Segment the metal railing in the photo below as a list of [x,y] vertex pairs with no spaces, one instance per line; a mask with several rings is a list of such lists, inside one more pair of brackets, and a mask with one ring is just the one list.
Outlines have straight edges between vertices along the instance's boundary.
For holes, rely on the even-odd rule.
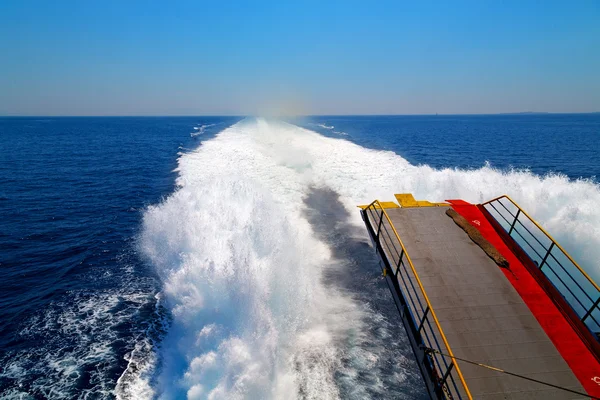
[[504,195],[481,204],[502,227],[513,240],[537,266],[563,297],[580,319],[593,334],[597,341],[600,330],[600,288],[558,243],[509,196]]
[[433,391],[436,397],[442,399],[473,399],[458,364],[455,360],[423,349],[433,349],[454,356],[434,310],[430,302],[417,272],[402,242],[387,213],[377,199],[363,210],[363,215],[378,252],[384,264],[384,272],[396,303],[403,319],[409,323],[405,325],[421,370],[428,374]]

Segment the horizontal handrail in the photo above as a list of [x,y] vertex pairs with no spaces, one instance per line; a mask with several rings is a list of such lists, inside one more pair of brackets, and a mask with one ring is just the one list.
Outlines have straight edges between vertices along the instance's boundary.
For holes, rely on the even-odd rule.
[[[377,215],[377,210],[381,210],[382,214],[386,219],[393,232],[395,237],[401,248],[401,253],[398,253],[398,249],[394,249],[400,258],[398,264],[402,263],[402,257],[406,257],[406,259],[414,276],[420,290],[422,296],[425,301],[429,313],[433,319],[435,325],[449,354],[454,358],[454,354],[446,337],[431,303],[428,297],[421,280],[407,251],[398,233],[385,209],[379,201],[375,200],[364,209],[366,210],[373,209]],[[454,367],[465,391],[466,396],[471,400],[473,399],[461,370],[456,360],[453,360]],[[421,327],[423,323],[428,317],[426,311],[419,326]],[[448,373],[452,366],[452,365],[449,366]]]
[[[600,324],[597,319],[598,314],[593,311],[600,311],[600,288],[594,281],[549,233],[526,212],[511,198],[507,195],[503,195],[481,204],[502,226],[502,222],[491,213],[491,208],[510,228],[504,228],[508,234],[535,263],[539,269],[562,295],[584,325],[594,334],[600,328]],[[527,221],[537,228],[537,231],[529,225],[533,232],[521,221],[520,216],[524,215]],[[511,211],[503,201],[504,198],[516,208]],[[496,209],[496,205],[501,205],[504,211]],[[525,236],[530,235],[529,241]],[[547,240],[548,244],[541,243]],[[529,248],[523,248],[525,244]],[[539,249],[543,250],[540,255]],[[593,336],[598,340],[597,335]],[[553,276],[547,273],[551,272]]]
[[562,252],[575,266],[588,281],[600,292],[600,288],[594,281],[579,265],[564,249],[556,240],[525,211],[510,197],[507,195],[503,195],[481,204],[485,205],[498,200],[505,198],[518,208],[537,228],[545,234],[545,236],[553,242],[555,246],[559,248]]

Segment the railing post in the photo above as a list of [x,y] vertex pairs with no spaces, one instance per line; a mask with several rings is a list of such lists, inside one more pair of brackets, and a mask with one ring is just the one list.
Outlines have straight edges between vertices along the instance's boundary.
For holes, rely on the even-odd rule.
[[515,217],[515,219],[512,224],[509,231],[508,232],[509,237],[510,235],[513,230],[515,225],[518,220],[518,218],[521,212],[521,209],[519,208]]
[[426,309],[424,314],[422,318],[421,319],[417,332],[421,333],[420,332],[423,326],[426,319],[427,315],[429,311],[429,305]]
[[441,381],[440,380],[440,385],[442,389],[443,390],[445,383],[448,377],[449,376],[454,365],[454,362],[451,362],[448,368]]
[[379,241],[379,237],[382,224],[384,215],[383,210],[382,208],[381,213],[381,215],[376,236]]
[[539,266],[540,271],[541,270],[543,266],[546,262],[546,261],[550,254],[555,244],[553,241],[549,248],[546,254],[541,262]]
[[406,315],[410,315],[409,310],[410,312],[408,304],[404,304],[404,306],[402,308],[401,316],[403,319]]
[[590,308],[582,318],[581,321],[584,322],[587,317],[589,317],[594,309],[597,308],[600,303],[600,296],[598,299]]
[[404,257],[404,248],[402,248],[396,268],[397,268],[395,274],[397,277],[399,269],[401,265],[403,257]]

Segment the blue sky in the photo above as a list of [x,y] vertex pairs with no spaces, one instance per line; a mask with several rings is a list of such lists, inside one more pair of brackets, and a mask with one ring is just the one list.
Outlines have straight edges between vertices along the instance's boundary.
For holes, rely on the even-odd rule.
[[203,115],[297,113],[304,114],[401,114],[518,112],[523,111],[574,112],[600,111],[600,1],[392,1],[289,2],[149,1],[50,1],[4,0],[0,2],[0,115]]

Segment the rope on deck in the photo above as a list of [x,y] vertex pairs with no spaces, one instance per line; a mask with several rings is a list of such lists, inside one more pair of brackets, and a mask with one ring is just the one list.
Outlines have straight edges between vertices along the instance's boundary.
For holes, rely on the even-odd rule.
[[425,346],[421,346],[424,351],[430,353],[435,353],[440,355],[446,357],[464,362],[484,368],[530,381],[540,384],[555,388],[561,390],[586,397],[596,400],[600,400],[600,397],[596,397],[583,392],[581,392],[539,380],[522,375],[514,373],[495,367],[481,363],[476,362],[466,359],[446,354],[434,349]]
[[453,219],[453,220],[459,227],[465,231],[472,241],[476,244],[500,267],[510,270],[509,262],[506,259],[492,244],[483,237],[481,233],[462,216],[453,209],[448,209],[445,214]]

